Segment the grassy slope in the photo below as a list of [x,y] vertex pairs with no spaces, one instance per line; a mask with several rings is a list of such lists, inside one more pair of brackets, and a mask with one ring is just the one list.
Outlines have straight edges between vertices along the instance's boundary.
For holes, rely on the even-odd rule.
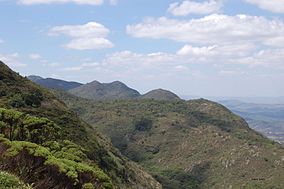
[[[206,100],[182,101],[162,101],[144,100],[101,102],[96,102],[78,98],[64,93],[59,94],[65,102],[85,120],[97,129],[112,139],[112,141],[122,152],[130,158],[138,162],[155,175],[163,184],[165,188],[231,188],[284,188],[284,150],[280,145],[265,138],[261,135],[250,129],[244,120],[230,112],[224,107],[218,104]],[[142,117],[152,120],[152,127],[144,130],[139,130],[135,129],[136,120]]]
[[[11,70],[4,64],[0,61],[0,107],[5,108],[13,108],[28,114],[40,117],[45,117],[53,121],[61,127],[62,134],[59,140],[67,139],[87,149],[87,154],[89,159],[96,162],[100,168],[106,172],[112,179],[114,184],[122,188],[135,188],[138,186],[150,188],[160,188],[159,184],[149,175],[145,172],[141,170],[138,166],[127,160],[105,139],[86,123],[82,121],[59,100],[52,94],[48,91],[34,84],[27,79],[20,76]],[[20,105],[22,100],[31,97],[40,96],[40,105],[36,104],[28,105]]]

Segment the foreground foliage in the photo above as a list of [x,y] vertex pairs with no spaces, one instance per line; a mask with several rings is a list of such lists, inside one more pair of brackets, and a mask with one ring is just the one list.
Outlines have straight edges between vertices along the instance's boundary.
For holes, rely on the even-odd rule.
[[[46,186],[50,188],[59,188],[64,187],[81,188],[85,185],[92,186],[98,188],[104,188],[108,189],[113,187],[111,180],[94,162],[88,160],[86,155],[81,147],[69,141],[63,141],[62,144],[54,141],[43,144],[44,146],[29,142],[23,141],[11,141],[3,137],[0,137],[0,143],[1,153],[0,160],[1,164],[0,169],[8,170],[24,178],[30,183],[35,183],[35,187],[40,188]],[[62,181],[58,186],[57,182],[62,179]],[[41,176],[45,180],[38,180]],[[38,176],[33,176],[36,172]]]
[[6,172],[0,171],[0,188],[3,189],[33,189],[33,187],[31,185],[25,184],[19,180],[20,179],[15,176]]

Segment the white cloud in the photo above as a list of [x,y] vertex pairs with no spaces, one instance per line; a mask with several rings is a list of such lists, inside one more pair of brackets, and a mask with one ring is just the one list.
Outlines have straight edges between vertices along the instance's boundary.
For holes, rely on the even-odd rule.
[[262,65],[268,67],[273,67],[277,69],[278,68],[283,67],[284,53],[284,48],[279,48],[275,49],[272,49],[260,50],[254,53],[249,56],[237,59],[235,59],[235,62],[239,64],[249,64],[253,66],[260,65]]
[[0,60],[4,63],[13,68],[24,67],[27,65],[25,64],[20,62],[19,58],[19,54],[18,53],[6,54],[1,54],[0,52]]
[[[279,69],[283,68],[284,49],[262,50],[248,44],[238,44],[232,45],[228,44],[223,46],[200,46],[196,47],[187,45],[191,50],[184,54],[159,52],[147,53],[140,53],[128,51],[122,51],[106,55],[104,59],[98,62],[94,59],[81,59],[79,66],[77,61],[77,65],[59,70],[58,74],[63,76],[68,72],[77,74],[71,74],[69,80],[78,80],[83,82],[87,82],[96,79],[103,82],[109,82],[115,80],[121,80],[133,86],[138,90],[145,89],[163,88],[180,91],[180,94],[190,93],[191,94],[197,91],[204,90],[202,93],[207,94],[216,91],[216,87],[226,92],[231,95],[238,92],[239,88],[233,91],[227,89],[231,87],[231,83],[238,83],[242,89],[244,87],[242,83],[246,83],[245,91],[256,84],[265,82],[267,80],[258,80],[260,74],[267,74],[274,73],[273,77],[267,78],[273,80],[264,85],[268,87],[273,83],[282,79],[283,81],[283,75]],[[190,87],[186,88],[179,83],[189,83]],[[262,84],[256,93],[261,92],[263,88]],[[237,54],[235,48],[239,49]],[[217,85],[212,85],[212,83],[217,83]]]
[[103,0],[18,0],[18,3],[25,5],[43,4],[55,4],[72,3],[79,4],[84,5],[82,4],[89,5],[100,5],[105,1]]
[[262,9],[270,11],[276,13],[284,13],[284,1],[282,0],[244,0],[247,2],[255,5]]
[[[278,38],[283,38],[284,28],[284,23],[280,20],[270,20],[263,17],[256,16],[240,15],[233,16],[214,14],[199,19],[183,20],[171,19],[164,17],[156,18],[149,18],[140,23],[132,25],[128,25],[126,29],[128,34],[140,38],[169,39],[176,41],[189,43],[206,45],[227,44],[237,41],[241,43],[246,42],[264,43],[265,44],[274,45],[273,41],[277,41]],[[280,44],[280,46],[284,46],[284,44]]]
[[189,55],[189,54],[193,55],[197,55],[199,56],[212,54],[212,50],[216,47],[215,46],[203,47],[194,47],[190,45],[186,45],[178,51],[177,54],[182,55]]
[[40,55],[36,53],[31,53],[33,54],[29,54],[29,58],[33,60],[36,60],[41,59],[41,55]]
[[209,57],[217,56],[228,57],[245,57],[250,55],[258,50],[257,46],[251,43],[232,43],[228,44],[218,45],[199,47],[195,47],[190,45],[186,45],[181,48],[177,53],[178,55],[187,56]]
[[54,36],[60,35],[61,34],[66,35],[72,38],[72,39],[68,44],[64,45],[67,48],[80,50],[97,49],[107,48],[111,48],[114,46],[107,38],[106,40],[107,35],[108,37],[109,31],[106,27],[99,23],[94,22],[90,22],[84,25],[66,25],[53,27],[49,32],[49,35]]
[[209,14],[221,12],[220,11],[223,5],[223,1],[221,0],[211,0],[202,2],[198,2],[190,0],[188,0],[180,3],[176,2],[169,5],[168,12],[169,12],[175,16],[185,16],[191,14]]

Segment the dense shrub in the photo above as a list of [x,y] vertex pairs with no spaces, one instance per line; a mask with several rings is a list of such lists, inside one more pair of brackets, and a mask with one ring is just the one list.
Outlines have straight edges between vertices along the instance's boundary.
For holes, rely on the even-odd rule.
[[59,132],[59,127],[53,122],[46,118],[40,118],[32,116],[19,112],[20,111],[11,110],[0,108],[0,133],[11,140],[24,140],[36,143],[40,143],[40,144],[46,141],[56,139],[57,136]]
[[[5,165],[4,167],[26,178],[29,178],[35,182],[40,181],[35,179],[44,177],[50,185],[53,181],[55,185],[59,179],[62,179],[62,184],[75,186],[71,188],[82,188],[83,185],[88,188],[92,186],[101,186],[98,188],[103,188],[108,189],[113,188],[111,180],[94,162],[88,161],[87,160],[82,148],[69,141],[64,141],[63,144],[56,144],[52,142],[46,145],[51,147],[46,147],[38,145],[37,144],[24,141],[10,141],[0,136],[0,145],[5,144],[7,149],[4,153],[0,155],[1,165]],[[19,170],[26,170],[26,169],[34,171],[44,175],[39,175],[33,178],[30,173],[25,171],[19,172]],[[33,162],[32,166],[28,161]],[[74,152],[76,148],[77,152]],[[10,168],[15,168],[15,170]]]
[[6,172],[0,171],[0,188],[3,189],[32,189],[32,187],[31,185],[27,185],[22,182],[15,176]]
[[151,129],[153,124],[152,118],[151,120],[149,117],[142,116],[142,117],[135,118],[134,121],[135,130],[138,131],[147,131]]

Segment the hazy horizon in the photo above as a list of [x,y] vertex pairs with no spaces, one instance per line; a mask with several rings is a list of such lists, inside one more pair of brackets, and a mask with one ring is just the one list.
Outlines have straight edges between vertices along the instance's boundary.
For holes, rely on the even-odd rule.
[[[272,101],[274,103],[283,103],[284,105],[284,96],[207,96],[203,94],[198,95],[192,94],[179,94],[177,93],[178,96],[185,100],[187,100],[199,98],[205,98],[217,100],[239,100],[245,102],[252,102],[263,103]],[[44,79],[57,79],[69,82],[77,82],[83,84],[92,83],[90,82],[97,81],[101,83],[109,83],[117,81],[120,81],[118,80],[114,80],[106,82],[103,82],[95,79],[88,82],[80,82],[73,80],[65,80],[61,78],[44,77],[37,75],[28,75],[24,77],[33,76],[38,76]],[[125,84],[129,87],[138,91],[139,93],[144,94],[152,90],[159,89],[161,88],[154,88],[144,91],[140,91],[133,86],[129,86],[128,84],[123,82]],[[168,90],[170,89],[164,88],[161,89]],[[174,92],[175,94],[175,90],[170,92]]]

